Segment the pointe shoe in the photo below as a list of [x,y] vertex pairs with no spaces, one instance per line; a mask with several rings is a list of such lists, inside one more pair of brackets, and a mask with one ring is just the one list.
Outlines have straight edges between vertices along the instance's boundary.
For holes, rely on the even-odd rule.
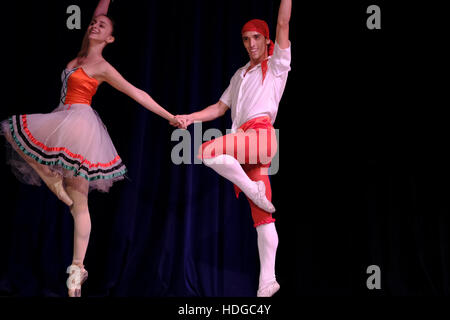
[[255,204],[256,205],[263,210],[268,212],[271,213],[275,212],[275,208],[271,202],[267,199],[265,191],[266,191],[264,182],[262,181],[256,181],[258,191],[254,194],[252,198],[250,198]]
[[265,287],[257,291],[257,297],[270,297],[274,295],[280,288],[280,286],[276,280],[275,280]]
[[[81,297],[81,287],[83,283],[87,280],[88,276],[88,272],[84,267],[83,265],[76,265],[72,264],[72,265],[68,267],[67,271],[69,274],[69,276],[66,283],[68,287],[68,296],[71,297]],[[78,277],[77,275],[78,272]]]
[[73,202],[73,201],[69,196],[65,190],[63,186],[63,181],[62,177],[57,174],[53,176],[49,176],[37,168],[36,170],[41,178],[50,190],[62,201],[68,206],[72,206]]
[[50,186],[48,184],[48,186],[52,192],[54,192],[59,199],[64,202],[67,206],[71,207],[73,205],[73,201],[69,196],[65,190],[63,186],[63,183],[62,178],[61,180],[55,183]]
[[51,191],[63,202],[70,207],[73,203],[73,201],[66,192],[63,186],[63,178],[59,174],[55,173],[47,173],[43,168],[46,166],[38,163],[38,162],[23,154],[18,150],[13,142],[12,144],[13,146],[19,154],[36,172],[44,182]]

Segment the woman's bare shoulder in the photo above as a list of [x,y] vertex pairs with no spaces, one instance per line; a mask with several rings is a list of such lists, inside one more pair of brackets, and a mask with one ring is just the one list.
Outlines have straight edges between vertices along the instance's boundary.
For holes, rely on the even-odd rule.
[[77,58],[75,58],[70,61],[69,62],[66,66],[66,69],[74,69],[72,68],[76,67],[77,63]]

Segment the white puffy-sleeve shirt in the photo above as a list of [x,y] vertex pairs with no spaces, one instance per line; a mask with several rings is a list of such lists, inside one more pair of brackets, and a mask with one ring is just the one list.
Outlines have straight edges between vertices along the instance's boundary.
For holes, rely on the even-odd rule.
[[264,82],[262,84],[262,76],[261,63],[254,67],[246,74],[245,73],[250,64],[250,61],[243,67],[237,70],[230,82],[230,84],[221,97],[220,100],[231,108],[232,126],[232,132],[236,132],[240,126],[249,120],[257,117],[266,115],[270,117],[272,125],[275,121],[280,100],[284,91],[290,67],[291,57],[291,46],[282,50],[276,42],[273,55],[268,57],[268,68]]

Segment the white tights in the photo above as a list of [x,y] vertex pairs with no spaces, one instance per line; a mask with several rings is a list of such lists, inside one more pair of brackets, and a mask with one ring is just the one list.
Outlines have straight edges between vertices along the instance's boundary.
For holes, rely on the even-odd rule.
[[[259,289],[263,288],[267,285],[276,280],[275,271],[275,264],[276,252],[278,244],[278,236],[274,223],[260,225],[256,228],[258,237],[258,247],[260,262],[260,266]],[[249,178],[238,161],[233,157],[227,154],[223,154],[210,159],[203,159],[203,161],[207,166],[212,168],[219,174],[235,184],[237,186],[247,195],[254,193],[256,187],[255,182]]]
[[259,285],[259,289],[263,288],[272,282],[276,280],[275,271],[275,264],[276,252],[278,244],[278,237],[274,222],[270,223],[264,224],[257,227],[258,248],[260,260],[260,270]]
[[240,163],[233,157],[227,154],[224,154],[208,159],[203,159],[203,163],[214,170],[219,174],[236,185],[248,196],[250,196],[257,192],[257,186],[255,182],[250,179],[243,169]]

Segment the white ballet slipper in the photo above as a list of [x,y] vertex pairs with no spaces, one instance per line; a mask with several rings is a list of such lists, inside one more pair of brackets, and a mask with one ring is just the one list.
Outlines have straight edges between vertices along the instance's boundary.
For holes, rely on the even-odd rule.
[[272,213],[276,211],[275,208],[271,202],[267,199],[265,185],[263,181],[256,181],[257,187],[257,192],[249,196],[250,200],[252,200],[258,207],[267,212]]
[[258,290],[257,293],[257,297],[270,297],[274,295],[280,288],[280,286],[276,280],[275,280],[263,288]]

